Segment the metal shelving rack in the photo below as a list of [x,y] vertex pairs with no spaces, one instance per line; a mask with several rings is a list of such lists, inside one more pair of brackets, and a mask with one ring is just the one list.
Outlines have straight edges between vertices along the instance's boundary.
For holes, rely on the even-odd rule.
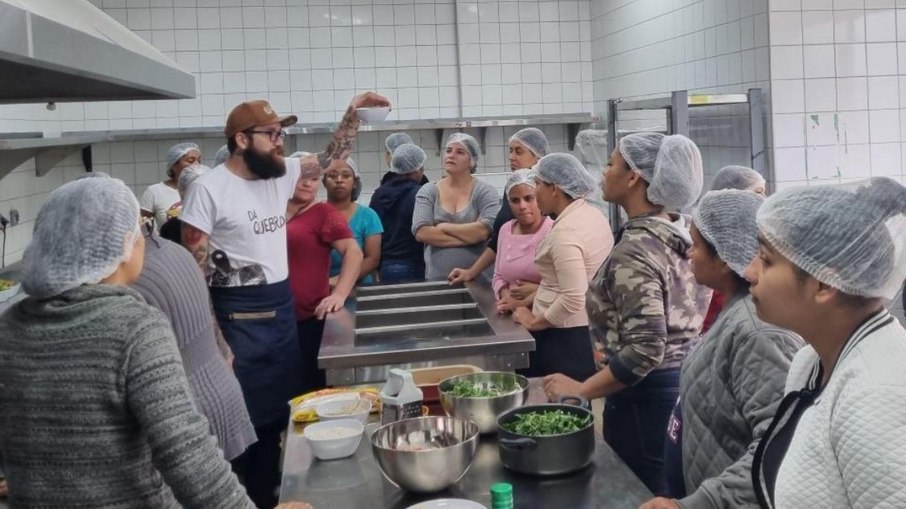
[[[674,91],[669,96],[637,100],[612,99],[607,101],[608,154],[616,147],[618,133],[617,126],[621,112],[648,110],[666,110],[667,114],[668,134],[681,134],[689,137],[689,109],[710,106],[747,105],[750,130],[750,167],[762,174],[768,182],[772,182],[765,159],[764,100],[761,88],[751,88],[744,94],[690,94],[687,90]],[[621,217],[617,205],[611,205],[611,225],[614,231],[618,231],[621,225]]]

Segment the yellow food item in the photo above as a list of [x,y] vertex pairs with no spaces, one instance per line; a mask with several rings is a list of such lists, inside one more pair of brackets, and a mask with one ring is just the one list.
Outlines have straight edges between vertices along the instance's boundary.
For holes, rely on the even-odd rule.
[[292,420],[297,423],[303,423],[312,422],[318,420],[315,405],[304,405],[304,403],[315,398],[351,392],[358,392],[360,398],[369,400],[373,402],[372,412],[378,411],[380,407],[379,392],[377,387],[359,387],[329,388],[305,394],[292,399],[290,403],[292,409]]
[[4,279],[0,279],[0,291],[8,290],[9,289],[19,284],[16,281]]

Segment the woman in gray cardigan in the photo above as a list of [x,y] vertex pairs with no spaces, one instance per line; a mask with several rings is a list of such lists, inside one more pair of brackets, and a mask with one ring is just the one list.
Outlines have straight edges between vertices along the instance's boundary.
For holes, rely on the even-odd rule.
[[670,498],[657,498],[643,505],[643,509],[758,508],[750,474],[753,455],[783,396],[783,385],[793,356],[804,344],[797,335],[761,321],[756,315],[748,284],[741,274],[758,253],[756,213],[764,198],[752,191],[722,190],[705,193],[693,215],[692,238],[692,270],[697,282],[722,293],[728,299],[713,326],[683,362],[680,379],[680,399],[669,421],[665,446],[665,476]]
[[139,294],[125,286],[138,278],[143,264],[144,239],[141,233],[139,205],[129,189],[120,180],[104,177],[73,181],[53,191],[37,216],[33,239],[24,256],[24,290],[30,295],[0,317],[0,463],[8,478],[11,507],[193,508],[254,508],[210,434],[206,420],[194,408],[172,331],[164,315],[144,302]]
[[257,440],[238,381],[226,361],[231,354],[215,325],[206,283],[192,255],[183,247],[159,236],[150,227],[146,233],[143,268],[139,279],[130,285],[141,294],[147,302],[164,313],[172,326],[196,409],[207,418],[211,432],[217,439],[226,459],[233,460]]

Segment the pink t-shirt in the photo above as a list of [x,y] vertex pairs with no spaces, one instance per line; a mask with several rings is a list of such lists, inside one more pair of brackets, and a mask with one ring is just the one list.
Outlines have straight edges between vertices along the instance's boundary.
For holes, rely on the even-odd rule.
[[519,281],[538,283],[541,281],[541,276],[534,263],[536,250],[538,246],[550,231],[553,226],[554,222],[550,217],[546,217],[538,231],[530,235],[520,235],[512,233],[516,223],[515,219],[504,224],[500,229],[494,274],[492,284],[495,294],[499,298],[499,294],[502,289]]

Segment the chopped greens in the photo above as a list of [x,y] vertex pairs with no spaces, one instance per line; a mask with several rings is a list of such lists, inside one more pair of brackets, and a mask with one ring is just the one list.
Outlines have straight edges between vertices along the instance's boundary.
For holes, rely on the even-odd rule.
[[450,388],[444,392],[455,397],[478,398],[486,398],[497,397],[513,393],[520,389],[514,383],[506,387],[502,387],[492,383],[472,382],[465,380],[457,380],[451,384]]
[[591,424],[593,418],[589,415],[583,417],[559,410],[532,412],[516,415],[514,419],[501,425],[505,430],[518,434],[529,436],[543,436],[556,435],[574,432],[582,429]]

